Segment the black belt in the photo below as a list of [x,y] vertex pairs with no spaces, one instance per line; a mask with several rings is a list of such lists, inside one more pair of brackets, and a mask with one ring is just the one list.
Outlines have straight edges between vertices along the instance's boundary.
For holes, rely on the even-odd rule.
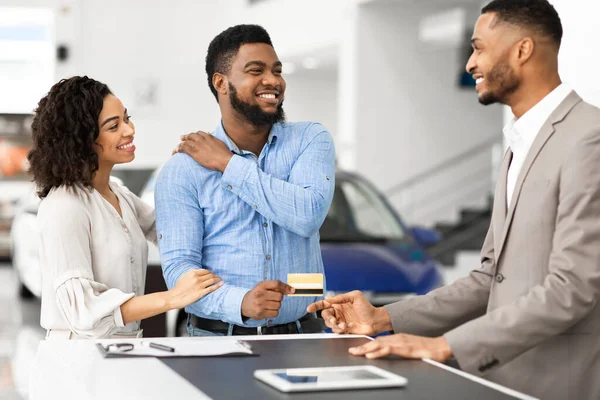
[[[246,327],[233,325],[232,331],[232,335],[250,335],[273,334],[319,333],[325,329],[324,321],[313,314],[307,314],[299,320],[290,323],[278,325],[253,327]],[[221,334],[228,335],[230,324],[222,321],[201,318],[193,314],[188,314],[188,320],[191,325],[199,329]],[[301,331],[299,331],[297,321],[300,324]]]

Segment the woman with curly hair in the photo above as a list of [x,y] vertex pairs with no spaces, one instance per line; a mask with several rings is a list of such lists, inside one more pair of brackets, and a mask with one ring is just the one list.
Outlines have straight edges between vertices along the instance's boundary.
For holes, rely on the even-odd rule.
[[29,154],[30,170],[42,201],[38,213],[41,244],[42,295],[41,324],[47,331],[47,338],[82,338],[141,337],[140,320],[174,309],[187,306],[220,287],[220,278],[205,270],[195,269],[182,276],[174,288],[168,291],[144,295],[148,248],[146,239],[156,241],[154,210],[124,187],[110,180],[111,169],[116,165],[130,162],[135,158],[134,126],[128,113],[119,99],[113,95],[106,85],[87,77],[75,77],[59,81],[39,103],[32,123],[33,149]]

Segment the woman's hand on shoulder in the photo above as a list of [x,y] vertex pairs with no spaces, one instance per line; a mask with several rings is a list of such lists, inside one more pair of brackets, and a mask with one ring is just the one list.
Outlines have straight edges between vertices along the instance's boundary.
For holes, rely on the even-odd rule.
[[192,157],[196,162],[205,167],[212,170],[223,172],[233,155],[225,143],[219,139],[203,131],[199,131],[181,136],[181,140],[179,144],[172,154],[180,152],[185,153]]

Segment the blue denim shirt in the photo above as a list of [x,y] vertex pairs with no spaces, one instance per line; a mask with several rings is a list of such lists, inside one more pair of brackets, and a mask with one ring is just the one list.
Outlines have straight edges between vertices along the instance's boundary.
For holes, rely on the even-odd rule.
[[305,315],[307,306],[317,297],[284,297],[279,315],[273,320],[242,320],[241,307],[243,296],[262,280],[280,280],[287,283],[287,273],[324,273],[318,231],[326,216],[334,194],[335,154],[332,137],[324,127],[317,123],[275,123],[260,156],[240,150],[226,134],[221,124],[217,126],[214,136],[225,142],[234,154],[223,173],[205,168],[185,154],[176,154],[165,164],[156,182],[155,197],[158,241],[164,277],[169,288],[174,286],[182,274],[193,268],[205,268],[220,276],[225,285],[213,293],[186,307],[186,311],[201,317],[246,326],[289,323]]

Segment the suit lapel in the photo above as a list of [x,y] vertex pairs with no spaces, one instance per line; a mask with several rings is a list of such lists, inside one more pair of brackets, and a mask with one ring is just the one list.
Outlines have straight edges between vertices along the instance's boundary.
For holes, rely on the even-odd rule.
[[548,140],[555,131],[554,125],[563,120],[573,108],[577,104],[583,100],[573,91],[572,91],[550,116],[541,129],[534,141],[525,159],[518,176],[508,212],[503,228],[499,245],[496,252],[496,260],[498,260],[503,249],[518,202],[522,187],[530,169],[538,155]]
[[510,147],[506,152],[502,163],[495,192],[492,217],[492,226],[494,238],[494,248],[499,250],[505,223],[507,210],[507,202],[506,198],[507,186],[507,176],[510,164],[511,163],[513,154]]

